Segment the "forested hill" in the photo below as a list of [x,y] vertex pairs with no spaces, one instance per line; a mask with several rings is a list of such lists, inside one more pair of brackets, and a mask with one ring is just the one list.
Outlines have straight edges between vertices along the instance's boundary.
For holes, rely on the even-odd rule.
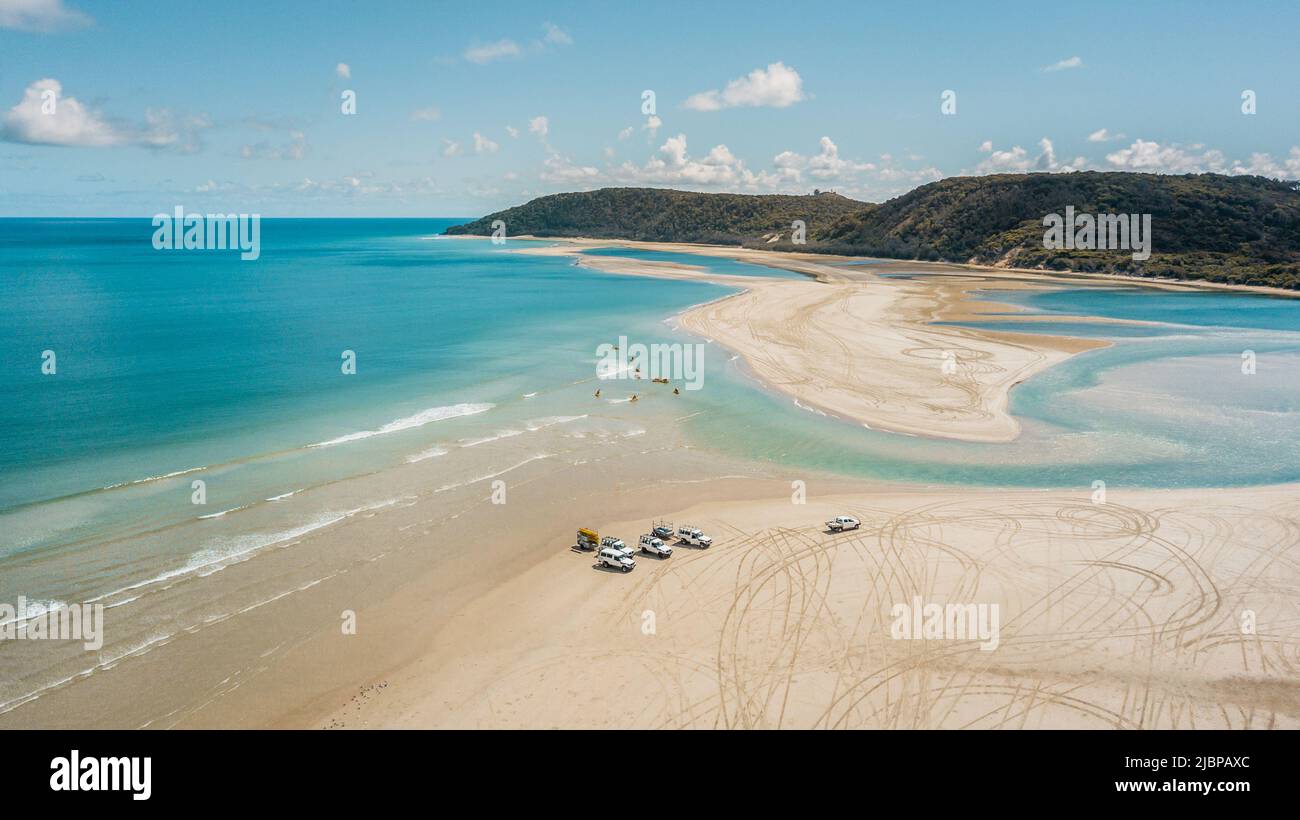
[[594,191],[549,195],[447,230],[448,234],[491,235],[494,220],[505,221],[507,235],[576,236],[674,242],[740,244],[789,231],[794,220],[829,226],[839,218],[873,206],[831,193],[808,195],[771,195],[713,194],[649,188],[607,188]]
[[[827,193],[804,196],[767,196],[693,193],[660,189],[612,189],[547,196],[447,231],[454,234],[490,234],[493,220],[504,220],[509,235],[570,236],[732,244],[787,250],[1060,270],[1072,270],[1274,286],[1300,290],[1300,184],[1250,176],[1141,174],[1122,172],[1075,172],[956,177],[932,183],[876,206]],[[1126,214],[1151,216],[1150,258],[1134,259],[1132,250],[1044,248],[1044,218],[1072,207],[1076,215]],[[791,222],[801,220],[807,225],[807,244],[790,244]]]

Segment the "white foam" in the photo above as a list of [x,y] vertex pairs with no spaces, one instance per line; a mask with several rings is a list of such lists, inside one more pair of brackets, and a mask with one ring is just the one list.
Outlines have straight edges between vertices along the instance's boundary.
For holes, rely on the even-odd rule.
[[403,498],[394,498],[345,511],[323,513],[307,523],[285,530],[268,533],[254,533],[227,539],[217,547],[200,550],[192,554],[183,565],[113,591],[88,599],[85,603],[95,603],[113,597],[193,574],[204,577],[250,557],[254,553],[268,547],[290,541],[361,513],[368,512],[397,504]]
[[447,454],[449,451],[443,448],[437,446],[406,457],[406,463],[415,463]]
[[794,398],[793,403],[799,408],[816,414],[824,417],[828,415],[827,413],[817,408],[804,405]]
[[213,519],[222,517],[229,513],[243,509],[251,505],[242,505],[234,508],[230,508],[219,512],[201,516],[198,517],[199,520]]
[[495,478],[510,472],[532,462],[543,459],[552,457],[552,454],[546,454],[545,453],[535,455],[508,468],[464,481],[450,484],[439,487],[435,492],[442,492]]
[[459,404],[430,408],[409,416],[397,419],[377,429],[356,432],[325,441],[310,445],[312,447],[325,447],[364,439],[380,435],[421,427],[427,424],[443,420],[482,413],[495,407],[490,403],[461,403]]
[[301,489],[264,499],[269,502],[276,502],[292,496],[301,491]]
[[503,430],[491,436],[475,439],[462,440],[461,446],[466,448],[473,447],[511,437],[521,435],[526,431],[520,430]]
[[528,431],[532,432],[559,424],[564,424],[588,418],[587,414],[571,416],[554,416],[544,417],[527,421],[525,425]]
[[173,478],[206,469],[206,467],[201,466],[172,472],[124,482],[108,485],[100,489],[109,490],[126,486],[130,486]]
[[0,621],[0,626],[18,623],[18,629],[24,628],[26,622],[51,612],[54,612],[67,607],[66,602],[54,600],[29,599],[25,601],[24,610],[25,617],[20,619],[17,615],[9,620]]

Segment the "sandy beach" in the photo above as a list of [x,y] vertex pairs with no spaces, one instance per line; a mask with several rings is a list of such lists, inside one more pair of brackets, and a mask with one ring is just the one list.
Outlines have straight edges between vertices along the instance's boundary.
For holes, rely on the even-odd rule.
[[[1085,493],[904,490],[889,488],[813,497],[801,506],[772,481],[765,499],[697,503],[671,513],[714,534],[709,550],[681,546],[668,560],[639,555],[637,568],[627,576],[593,568],[590,555],[562,549],[467,605],[436,637],[430,653],[327,716],[320,725],[339,727],[424,726],[455,728],[1279,728],[1300,726],[1295,674],[1300,666],[1300,627],[1292,605],[1300,589],[1292,535],[1300,524],[1300,489],[1117,493],[1100,505]],[[994,652],[971,640],[892,638],[893,606],[915,602],[980,602],[1000,607],[1000,639]],[[864,524],[857,532],[830,535],[819,522],[838,514],[855,514]],[[632,536],[649,526],[645,518],[601,522],[600,531]]]

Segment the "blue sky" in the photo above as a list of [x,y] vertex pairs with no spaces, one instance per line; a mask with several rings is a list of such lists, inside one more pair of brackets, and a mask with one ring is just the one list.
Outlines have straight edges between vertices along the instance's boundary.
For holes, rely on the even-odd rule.
[[[712,191],[803,192],[822,187],[876,202],[945,176],[1003,171],[1093,169],[1245,173],[1300,178],[1300,5],[1284,2],[998,3],[656,3],[238,2],[98,2],[94,0],[0,0],[0,215],[129,216],[185,208],[282,216],[475,216],[551,192],[617,185],[656,185]],[[642,91],[655,91],[655,118],[642,114]],[[940,111],[945,90],[956,92],[956,114]],[[1242,92],[1254,91],[1256,114],[1242,114]],[[341,94],[356,94],[356,114],[343,115]]]

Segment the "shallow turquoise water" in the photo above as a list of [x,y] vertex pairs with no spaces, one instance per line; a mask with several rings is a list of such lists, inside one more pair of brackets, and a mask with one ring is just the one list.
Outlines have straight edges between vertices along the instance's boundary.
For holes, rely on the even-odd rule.
[[[595,347],[624,334],[641,341],[694,341],[663,321],[683,308],[728,292],[711,284],[606,275],[554,257],[515,254],[483,240],[433,237],[454,220],[265,220],[261,260],[242,263],[235,254],[153,251],[148,220],[0,220],[0,514],[4,514],[0,555],[164,526],[194,512],[150,497],[165,489],[142,483],[127,502],[101,498],[101,488],[199,468],[226,478],[212,489],[217,510],[392,466],[443,439],[481,435],[541,412],[521,396],[546,396],[593,378]],[[1103,336],[1115,345],[1079,356],[1015,389],[1011,404],[1025,431],[1012,445],[977,445],[886,434],[810,412],[758,386],[729,352],[706,344],[704,389],[687,397],[680,422],[700,447],[771,461],[792,474],[823,469],[876,478],[942,484],[1088,487],[1093,480],[1143,486],[1214,486],[1300,480],[1300,302],[1236,295],[1069,288],[989,294],[989,299],[1045,314],[1082,314],[1167,323],[1155,326],[1065,322],[1019,323],[1018,331]],[[671,252],[599,249],[588,252],[685,262],[732,275],[798,276],[761,266]],[[41,374],[41,352],[57,353],[57,375]],[[356,351],[357,375],[339,371],[344,350]],[[1257,356],[1257,374],[1240,373],[1242,351]],[[312,446],[350,436],[348,447]]]

